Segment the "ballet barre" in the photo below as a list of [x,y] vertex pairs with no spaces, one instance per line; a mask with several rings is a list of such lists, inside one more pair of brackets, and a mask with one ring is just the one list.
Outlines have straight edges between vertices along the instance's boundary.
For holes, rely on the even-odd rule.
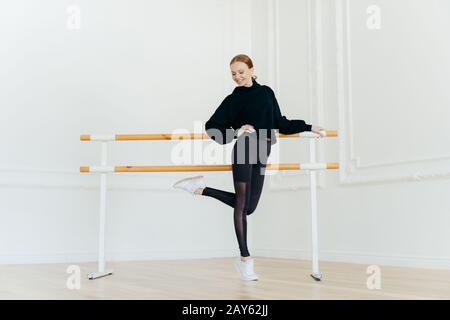
[[[161,140],[178,140],[182,139],[197,140],[210,140],[210,137],[205,133],[181,133],[179,134],[127,134],[105,135],[95,135],[85,134],[80,136],[81,141],[138,141]],[[276,133],[277,137],[284,138],[311,138],[319,136],[312,132],[303,132],[301,133],[293,134],[289,135]],[[329,130],[324,130],[325,134],[325,137],[337,137],[337,131]]]
[[[80,167],[80,173],[100,173],[100,199],[98,261],[98,271],[87,275],[90,280],[112,275],[114,271],[106,269],[105,248],[106,197],[107,186],[106,181],[106,174],[111,173],[175,172],[197,172],[220,171],[232,171],[232,165],[186,165],[164,166],[107,166],[107,143],[115,141],[143,141],[166,140],[209,140],[211,139],[206,133],[184,133],[182,134],[122,134],[96,135],[84,134],[80,136],[80,141],[101,142],[102,146],[101,159],[101,166],[84,166]],[[317,200],[317,181],[316,170],[328,170],[339,169],[339,163],[316,163],[316,139],[321,135],[311,132],[303,132],[289,135],[276,133],[277,138],[310,138],[310,163],[270,164],[266,164],[265,168],[268,170],[308,170],[310,179],[311,220],[312,252],[312,272],[311,277],[317,281],[321,281],[322,275],[319,270],[318,243]],[[329,137],[338,137],[337,131],[331,130],[324,130],[322,138]]]
[[[107,173],[142,172],[192,172],[223,171],[232,171],[232,165],[187,165],[185,166],[110,166],[94,166],[88,167],[86,166],[80,167],[80,173]],[[265,168],[268,170],[310,170],[333,169],[339,169],[339,163],[309,163],[297,164],[293,164],[267,164]]]

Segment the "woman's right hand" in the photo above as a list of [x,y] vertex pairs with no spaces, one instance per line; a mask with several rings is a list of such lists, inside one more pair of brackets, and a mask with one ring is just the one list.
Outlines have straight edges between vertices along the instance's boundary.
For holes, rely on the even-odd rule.
[[319,135],[319,137],[323,137],[326,136],[326,133],[324,128],[320,126],[314,125],[312,125],[311,133],[312,132],[313,132]]
[[244,125],[240,128],[238,130],[238,137],[244,133],[247,132],[247,133],[251,133],[256,131],[252,125],[247,124],[245,125]]

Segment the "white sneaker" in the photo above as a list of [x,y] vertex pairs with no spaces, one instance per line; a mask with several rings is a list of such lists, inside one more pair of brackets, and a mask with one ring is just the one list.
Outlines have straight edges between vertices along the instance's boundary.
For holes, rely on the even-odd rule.
[[203,176],[194,176],[196,177],[191,177],[179,180],[173,186],[173,188],[181,189],[186,191],[195,195],[194,191],[200,188],[205,188],[206,186],[204,181]]
[[247,260],[244,262],[239,258],[238,257],[235,261],[235,265],[241,276],[241,279],[247,281],[254,281],[258,280],[258,277],[254,271],[254,261],[252,258]]

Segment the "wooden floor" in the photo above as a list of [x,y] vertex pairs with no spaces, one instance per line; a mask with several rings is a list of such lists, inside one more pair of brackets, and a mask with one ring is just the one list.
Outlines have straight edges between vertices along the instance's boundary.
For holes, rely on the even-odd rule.
[[66,271],[69,264],[35,265],[16,265],[0,266],[0,299],[150,299],[154,300],[167,299],[202,299],[213,300],[222,299],[226,300],[245,299],[320,299],[450,299],[450,270],[417,269],[381,266],[381,290],[368,290],[366,283],[369,276],[366,272],[367,265],[321,262],[321,268],[324,278],[322,282],[315,282],[310,276],[310,262],[299,260],[255,257],[255,269],[261,280],[252,282],[241,281],[233,265],[233,258],[132,262],[121,262],[111,263],[107,266],[114,269],[114,275],[96,280],[87,280],[86,274],[96,269],[96,264],[79,264],[81,271],[81,288],[77,290],[69,290],[66,285],[69,275]]

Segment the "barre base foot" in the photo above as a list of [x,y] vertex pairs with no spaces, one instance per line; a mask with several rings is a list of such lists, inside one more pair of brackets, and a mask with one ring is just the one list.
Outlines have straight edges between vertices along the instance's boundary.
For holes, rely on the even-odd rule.
[[92,280],[104,277],[109,276],[113,274],[113,271],[111,270],[106,270],[108,271],[100,272],[95,272],[88,274],[88,279],[91,280]]
[[314,273],[310,275],[314,280],[319,282],[319,280],[320,282],[322,278],[322,274],[320,273]]

